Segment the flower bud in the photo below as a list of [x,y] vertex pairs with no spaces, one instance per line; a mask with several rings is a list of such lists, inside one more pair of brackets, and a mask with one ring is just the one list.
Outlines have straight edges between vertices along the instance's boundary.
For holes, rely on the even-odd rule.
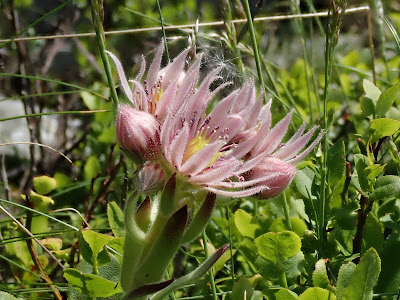
[[160,141],[158,129],[159,129],[159,122],[149,113],[133,109],[132,107],[126,104],[122,104],[118,106],[116,128],[118,140],[122,149],[128,152],[128,153],[134,161],[139,163],[151,159],[159,152],[160,146]]
[[150,195],[155,193],[161,189],[164,185],[165,179],[164,171],[158,164],[152,163],[148,163],[143,165],[139,171],[136,178],[136,188],[138,192],[146,195]]
[[264,186],[269,187],[257,194],[259,198],[263,199],[275,197],[281,192],[288,187],[295,175],[296,171],[296,167],[277,158],[271,157],[265,157],[260,163],[251,170],[249,172],[246,179],[249,180],[253,180],[259,178],[265,178],[265,180],[258,182],[257,185]]

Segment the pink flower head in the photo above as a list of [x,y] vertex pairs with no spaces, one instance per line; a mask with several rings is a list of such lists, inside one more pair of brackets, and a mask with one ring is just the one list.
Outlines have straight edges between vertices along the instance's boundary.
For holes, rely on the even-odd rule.
[[122,148],[131,155],[136,162],[141,162],[154,158],[158,151],[160,143],[159,138],[159,123],[154,117],[154,116],[148,113],[134,109],[129,105],[125,104],[120,104],[117,109],[117,115],[116,128],[118,140]]
[[211,92],[210,85],[221,77],[217,75],[220,70],[216,69],[211,72],[198,84],[201,58],[197,59],[186,72],[184,68],[188,50],[183,51],[173,62],[160,70],[160,65],[164,46],[161,44],[147,73],[147,78],[142,85],[140,80],[144,73],[145,66],[144,59],[141,70],[136,80],[131,80],[134,88],[130,87],[120,63],[116,57],[110,53],[117,67],[123,89],[137,111],[145,112],[154,116],[159,125],[161,155],[154,159],[167,169],[166,174],[177,173],[180,178],[186,178],[187,182],[217,194],[230,197],[242,197],[258,194],[268,197],[274,196],[287,187],[293,178],[296,170],[294,164],[309,154],[323,136],[323,132],[306,148],[317,126],[304,133],[306,124],[302,125],[295,135],[287,143],[282,143],[291,120],[292,111],[271,129],[271,101],[263,106],[262,95],[257,98],[253,80],[246,81],[242,88],[234,91],[217,103],[209,114],[205,113],[208,105],[218,92],[231,83],[222,83]]

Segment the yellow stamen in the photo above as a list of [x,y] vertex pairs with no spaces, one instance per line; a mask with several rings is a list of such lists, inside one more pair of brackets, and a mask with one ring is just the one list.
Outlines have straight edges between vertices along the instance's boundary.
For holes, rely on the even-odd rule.
[[162,89],[161,85],[156,85],[155,87],[155,91],[151,101],[151,112],[154,116],[156,108],[158,102],[159,103],[161,101],[163,94],[164,90]]
[[[185,151],[183,159],[183,163],[187,161],[192,155],[203,148],[210,143],[211,139],[212,139],[216,132],[217,131],[213,131],[207,138],[208,130],[210,128],[205,128],[203,127],[187,145]],[[210,162],[208,166],[210,166],[221,156],[221,152],[216,152]]]

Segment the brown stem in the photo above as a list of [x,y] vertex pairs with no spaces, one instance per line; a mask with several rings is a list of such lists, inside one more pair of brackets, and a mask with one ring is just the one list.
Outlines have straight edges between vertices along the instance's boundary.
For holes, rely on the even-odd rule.
[[[54,285],[52,281],[46,272],[45,268],[43,266],[40,261],[36,252],[31,238],[27,238],[26,241],[27,246],[33,262],[38,271],[38,273],[42,279],[48,283],[54,294],[56,299],[61,300],[62,300],[62,296],[58,290]],[[28,210],[27,213],[26,226],[27,230],[31,231],[30,230],[32,221],[32,212]],[[28,196],[26,198],[29,205],[30,206],[31,202]]]
[[[356,233],[353,239],[353,254],[357,254],[358,252],[361,256],[362,243],[366,221],[367,218],[372,209],[373,201],[362,195],[360,201],[360,208],[358,212],[356,228]],[[360,257],[358,257],[353,260],[354,263],[358,264],[359,260],[360,262]]]

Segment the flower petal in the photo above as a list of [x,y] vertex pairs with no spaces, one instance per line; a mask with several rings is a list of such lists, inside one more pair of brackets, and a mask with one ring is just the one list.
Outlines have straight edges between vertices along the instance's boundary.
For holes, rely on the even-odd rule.
[[127,78],[126,78],[124,70],[120,62],[116,56],[112,53],[108,51],[105,52],[108,53],[113,60],[117,68],[117,71],[120,78],[121,84],[125,93],[129,100],[133,103],[133,95],[130,86],[129,86]]
[[196,152],[188,158],[186,162],[184,162],[179,171],[190,175],[194,175],[198,173],[204,169],[213,162],[212,161],[220,148],[227,143],[225,141],[219,140],[212,143],[208,144]]
[[160,46],[157,49],[156,53],[150,66],[148,71],[146,80],[150,88],[150,89],[154,86],[155,86],[159,78],[158,79],[159,74],[158,73],[160,69],[161,62],[164,49],[164,43],[162,42]]
[[278,159],[286,160],[293,157],[302,149],[303,149],[310,139],[317,127],[312,128],[312,129],[302,136],[295,141],[288,143],[273,154],[273,157],[280,158]]

